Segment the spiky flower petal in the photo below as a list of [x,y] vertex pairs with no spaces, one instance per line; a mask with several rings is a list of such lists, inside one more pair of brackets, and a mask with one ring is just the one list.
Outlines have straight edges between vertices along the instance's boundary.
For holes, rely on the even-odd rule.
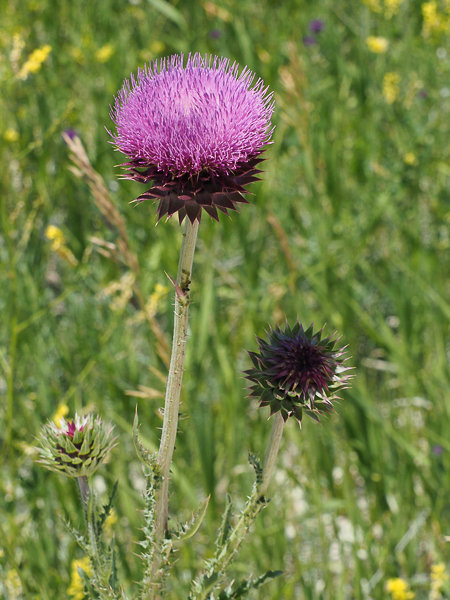
[[113,426],[103,422],[99,415],[94,419],[94,415],[80,416],[75,413],[75,419],[67,420],[62,417],[57,425],[52,421],[43,426],[39,439],[40,445],[38,449],[40,456],[39,463],[50,470],[73,477],[89,476],[93,474],[96,470],[106,459],[109,452],[115,445],[115,438],[111,437]]
[[268,341],[258,338],[259,353],[249,352],[254,368],[245,371],[245,375],[252,383],[250,396],[260,398],[260,406],[270,406],[271,415],[279,411],[285,421],[292,415],[301,424],[303,412],[317,420],[320,414],[327,413],[334,409],[332,401],[338,399],[336,393],[339,389],[346,388],[351,375],[344,373],[350,369],[344,366],[345,348],[335,349],[336,340],[332,336],[322,339],[323,329],[314,334],[312,325],[305,331],[298,320],[292,329],[287,323],[284,331],[277,326],[268,332]]
[[152,186],[136,200],[156,199],[159,203],[158,212],[159,219],[165,215],[169,217],[178,212],[180,224],[187,215],[191,222],[200,221],[202,209],[218,221],[218,209],[228,215],[228,210],[236,210],[236,203],[248,203],[242,194],[248,193],[245,186],[259,179],[255,176],[261,172],[257,167],[262,160],[260,156],[270,139],[273,129],[270,122],[274,106],[271,94],[260,79],[253,86],[254,74],[245,67],[239,76],[238,65],[225,58],[195,55],[188,57],[186,66],[183,66],[183,55],[176,55],[161,61],[158,69],[157,61],[143,70],[138,70],[137,80],[131,75],[131,83],[126,80],[111,110],[111,117],[117,127],[117,133],[110,133],[117,149],[131,159],[122,166],[129,168],[126,177]]

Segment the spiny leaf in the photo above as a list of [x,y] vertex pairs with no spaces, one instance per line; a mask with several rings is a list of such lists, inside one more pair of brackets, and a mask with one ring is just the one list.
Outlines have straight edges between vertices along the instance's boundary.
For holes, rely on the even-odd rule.
[[135,416],[133,424],[133,440],[136,451],[139,459],[147,466],[151,468],[153,474],[155,479],[155,483],[159,481],[160,473],[159,464],[158,466],[156,461],[157,453],[151,453],[148,449],[144,448],[139,438],[139,423],[138,419],[137,406],[136,409]]
[[88,545],[86,540],[84,536],[75,528],[65,518],[58,514],[59,517],[67,530],[73,538],[83,550],[88,555]]
[[269,571],[255,579],[250,578],[242,580],[239,586],[233,591],[230,586],[219,594],[219,600],[237,600],[246,597],[251,590],[256,590],[264,584],[271,580],[284,574],[284,571]]
[[248,460],[251,465],[255,471],[256,479],[256,484],[259,485],[262,483],[263,470],[261,466],[260,460],[256,454],[252,454],[249,450],[248,455]]
[[101,530],[107,518],[110,514],[116,499],[118,490],[118,481],[116,481],[114,485],[108,501],[108,504],[103,506],[103,512],[99,515],[98,520],[98,525]]
[[185,540],[193,537],[198,530],[204,519],[210,499],[209,495],[200,505],[197,511],[198,512],[193,515],[192,519],[182,526],[179,532],[174,534],[174,537],[178,540]]
[[221,524],[216,542],[216,557],[219,555],[222,549],[225,545],[227,541],[232,530],[231,525],[232,512],[233,508],[233,503],[230,495],[226,492],[226,502]]

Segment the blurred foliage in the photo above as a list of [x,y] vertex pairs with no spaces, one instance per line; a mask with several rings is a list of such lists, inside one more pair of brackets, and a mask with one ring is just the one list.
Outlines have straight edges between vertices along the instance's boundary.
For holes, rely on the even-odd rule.
[[[450,533],[450,493],[449,300],[450,67],[447,4],[414,0],[317,0],[224,0],[213,2],[150,0],[77,0],[4,0],[1,6],[0,45],[0,194],[2,235],[0,239],[0,453],[0,597],[50,600],[68,595],[73,561],[83,559],[56,513],[82,524],[76,484],[35,466],[33,446],[41,424],[67,406],[70,412],[94,410],[116,425],[120,445],[94,482],[100,495],[120,479],[115,532],[119,547],[119,569],[131,595],[141,568],[132,539],[140,537],[143,477],[130,437],[136,402],[142,423],[141,436],[151,450],[157,447],[161,422],[159,411],[167,369],[163,348],[171,336],[173,303],[164,272],[175,275],[181,235],[176,221],[155,225],[155,209],[149,202],[132,208],[128,203],[142,191],[137,183],[117,180],[119,157],[108,143],[109,105],[124,79],[146,62],[171,53],[196,51],[224,55],[250,67],[276,92],[275,142],[267,153],[264,180],[253,187],[253,203],[220,224],[202,221],[195,260],[190,329],[180,429],[173,470],[171,513],[186,521],[201,498],[211,494],[207,518],[197,536],[180,550],[172,598],[186,597],[186,583],[210,551],[228,490],[239,510],[253,483],[246,451],[263,453],[270,429],[266,414],[247,399],[242,373],[251,364],[244,349],[255,350],[254,335],[286,318],[338,330],[349,347],[356,376],[333,415],[321,424],[288,425],[272,499],[234,565],[236,578],[277,568],[287,573],[264,588],[264,597],[290,599],[385,598],[388,579],[403,578],[418,598],[429,597],[431,566],[448,561],[444,534]],[[60,134],[76,129],[118,212],[126,227],[129,255],[118,250],[123,234],[99,207],[87,184],[70,171],[69,151]],[[308,27],[312,19],[322,19],[324,29],[316,34]],[[49,225],[62,231],[54,238],[45,235]]]

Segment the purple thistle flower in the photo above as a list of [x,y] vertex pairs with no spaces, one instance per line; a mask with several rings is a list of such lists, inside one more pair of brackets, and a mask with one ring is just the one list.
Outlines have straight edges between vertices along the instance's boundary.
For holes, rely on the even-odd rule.
[[274,109],[273,95],[259,78],[254,85],[254,74],[246,68],[239,75],[237,63],[230,64],[229,59],[196,55],[190,55],[184,68],[182,54],[161,60],[159,67],[156,61],[150,66],[138,71],[137,79],[132,75],[119,92],[110,115],[117,128],[115,135],[109,132],[117,149],[131,159],[123,165],[129,172],[123,177],[145,183],[152,182],[152,187],[138,197],[136,201],[155,199],[159,200],[158,221],[165,215],[169,217],[178,212],[180,224],[188,216],[191,222],[200,221],[202,209],[218,221],[217,209],[228,215],[228,210],[236,210],[235,203],[248,203],[242,194],[248,193],[244,186],[259,179],[255,176],[261,172],[256,166],[263,160],[260,156],[269,142],[273,131],[270,120]]
[[317,41],[315,37],[313,36],[306,36],[303,38],[303,42],[305,46],[312,46],[317,44]]
[[220,29],[215,28],[210,31],[209,35],[211,39],[217,39],[221,37],[222,33]]
[[322,330],[313,334],[313,324],[305,331],[298,320],[292,329],[287,323],[284,331],[277,327],[268,331],[268,342],[258,338],[259,353],[249,352],[254,368],[245,371],[246,376],[252,383],[250,396],[259,398],[261,406],[270,406],[271,416],[279,411],[285,421],[291,416],[295,417],[301,426],[303,411],[317,421],[319,415],[333,410],[332,400],[339,399],[335,392],[346,387],[351,375],[342,375],[350,368],[342,366],[347,358],[342,358],[346,348],[334,349],[337,339],[332,336],[322,339]]
[[309,29],[312,33],[317,34],[321,33],[323,31],[324,27],[324,23],[322,20],[318,19],[313,19],[309,24]]

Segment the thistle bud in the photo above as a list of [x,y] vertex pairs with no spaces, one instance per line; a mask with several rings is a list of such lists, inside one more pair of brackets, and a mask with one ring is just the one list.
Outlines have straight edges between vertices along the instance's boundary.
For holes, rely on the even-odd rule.
[[313,324],[305,331],[298,321],[291,329],[287,323],[284,331],[277,327],[268,331],[268,341],[257,338],[260,352],[248,352],[255,368],[245,371],[245,376],[254,384],[250,388],[250,396],[259,398],[260,406],[270,406],[271,415],[280,412],[285,422],[290,416],[295,417],[301,426],[303,412],[317,420],[320,415],[334,410],[332,401],[340,398],[335,394],[338,390],[346,387],[351,376],[344,373],[350,369],[343,366],[345,348],[335,349],[336,339],[332,340],[332,336],[322,339],[323,329],[313,334]]
[[62,417],[57,425],[52,421],[43,426],[39,439],[40,445],[38,449],[40,456],[39,463],[50,470],[72,477],[91,476],[106,459],[109,452],[115,445],[116,438],[111,438],[113,426],[103,422],[99,416],[94,419],[94,415],[80,416],[75,413],[75,419],[67,420]]

